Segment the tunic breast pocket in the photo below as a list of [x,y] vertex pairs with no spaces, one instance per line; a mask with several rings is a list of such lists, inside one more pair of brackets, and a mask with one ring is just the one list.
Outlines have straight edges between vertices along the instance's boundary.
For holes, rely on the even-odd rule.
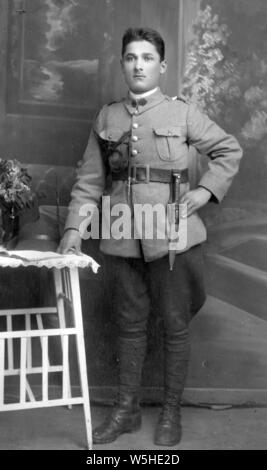
[[155,135],[156,145],[158,152],[160,158],[165,161],[173,161],[178,159],[185,153],[186,143],[185,134],[183,126],[170,126],[166,127],[158,127],[153,129]]
[[129,136],[129,132],[118,128],[107,128],[102,130],[99,134],[99,142],[104,160],[105,165],[113,172],[117,172],[122,170],[126,168],[128,164],[128,152]]
[[113,142],[118,142],[123,135],[125,131],[119,128],[106,128],[102,130],[99,133],[100,138],[104,140],[112,143]]

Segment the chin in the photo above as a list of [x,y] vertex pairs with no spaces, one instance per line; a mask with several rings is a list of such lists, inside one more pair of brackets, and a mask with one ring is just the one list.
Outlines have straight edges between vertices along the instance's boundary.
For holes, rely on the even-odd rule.
[[133,93],[139,94],[144,93],[150,90],[149,89],[148,87],[140,86],[135,86],[137,85],[134,86],[130,88]]

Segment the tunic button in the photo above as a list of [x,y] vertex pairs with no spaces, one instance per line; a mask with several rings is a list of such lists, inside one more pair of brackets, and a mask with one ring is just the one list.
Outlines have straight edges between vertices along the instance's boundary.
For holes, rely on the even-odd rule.
[[172,132],[170,131],[168,131],[168,135],[171,136],[172,134]]
[[139,123],[133,123],[133,128],[136,129],[139,127],[138,124]]
[[138,151],[135,149],[132,150],[132,155],[135,156],[138,154]]
[[139,112],[137,109],[134,111],[134,115],[135,113],[136,115],[140,113]]
[[108,135],[108,139],[111,140],[112,139],[112,135]]
[[138,141],[138,137],[134,135],[133,137],[132,135],[132,141],[136,141],[134,142]]

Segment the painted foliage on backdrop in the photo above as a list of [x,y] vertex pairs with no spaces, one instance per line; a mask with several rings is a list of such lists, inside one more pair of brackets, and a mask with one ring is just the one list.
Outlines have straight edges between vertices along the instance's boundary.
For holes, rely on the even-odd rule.
[[267,156],[266,151],[267,135],[267,45],[265,40],[267,31],[267,5],[265,0],[257,0],[253,2],[246,0],[226,0],[222,2],[217,0],[202,0],[201,9],[193,27],[194,35],[189,45],[183,83],[183,94],[193,100],[198,102],[203,109],[226,130],[236,136],[244,150],[244,156],[239,175],[231,193],[237,198],[266,202],[266,194],[264,190],[267,174]]

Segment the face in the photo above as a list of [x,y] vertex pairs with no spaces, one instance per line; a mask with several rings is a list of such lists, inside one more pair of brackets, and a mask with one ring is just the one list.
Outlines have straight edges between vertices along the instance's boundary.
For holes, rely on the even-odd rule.
[[166,61],[161,61],[160,56],[155,46],[149,42],[144,40],[142,41],[134,41],[128,44],[121,61],[121,65],[125,80],[130,90],[134,93],[139,94],[144,93],[153,89],[159,85],[161,75],[165,73],[167,66]]

